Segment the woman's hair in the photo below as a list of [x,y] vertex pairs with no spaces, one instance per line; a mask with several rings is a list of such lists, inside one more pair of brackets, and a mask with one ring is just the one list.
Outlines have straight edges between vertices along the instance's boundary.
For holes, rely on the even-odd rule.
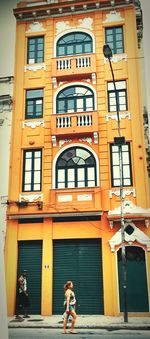
[[67,281],[64,286],[64,291],[66,291],[72,283],[72,281]]

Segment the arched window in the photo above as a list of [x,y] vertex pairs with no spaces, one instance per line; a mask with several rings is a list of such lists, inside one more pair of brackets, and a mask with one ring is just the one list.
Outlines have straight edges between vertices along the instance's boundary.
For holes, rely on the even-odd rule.
[[56,165],[56,188],[60,188],[61,189],[65,188],[88,187],[92,187],[97,185],[96,165],[96,161],[95,158],[92,153],[88,150],[81,147],[72,147],[61,153],[61,154],[57,160]]
[[74,55],[88,53],[92,53],[93,51],[93,43],[92,38],[89,34],[81,32],[73,32],[75,33],[70,33],[63,36],[58,40],[57,45],[56,52],[56,56],[61,56]]
[[91,111],[95,110],[94,98],[94,94],[92,90],[90,88],[83,86],[71,86],[66,88],[59,92],[57,96],[56,103],[56,113],[67,113],[80,112]]

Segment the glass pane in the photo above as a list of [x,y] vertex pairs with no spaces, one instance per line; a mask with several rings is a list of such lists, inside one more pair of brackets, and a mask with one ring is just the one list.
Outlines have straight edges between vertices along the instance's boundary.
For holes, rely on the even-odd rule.
[[75,110],[75,104],[74,99],[68,99],[67,102],[67,112],[70,113],[74,112]]
[[74,41],[75,39],[75,35],[71,33],[72,34],[68,34],[61,39],[66,43],[69,43]]
[[131,184],[131,179],[124,179],[124,186],[130,186]]
[[32,158],[32,152],[26,152],[25,155],[26,160],[28,158]]
[[63,169],[59,169],[58,172],[58,182],[64,182],[65,180],[65,170]]
[[78,177],[78,181],[82,181],[85,180],[85,169],[83,168],[78,168],[77,173]]
[[24,187],[24,191],[31,191],[31,184],[25,184]]
[[111,105],[115,106],[116,104],[116,98],[114,97],[110,97],[110,105]]
[[126,89],[126,81],[117,81],[116,84],[116,88],[119,89]]
[[86,98],[86,110],[91,109],[92,111],[93,107],[93,98]]
[[119,153],[113,153],[112,156],[113,165],[119,165]]
[[78,97],[77,101],[76,105],[77,103],[77,112],[83,111],[83,99],[79,99]]
[[29,58],[28,63],[30,64],[34,64],[35,62],[35,58]]
[[68,45],[67,48],[67,55],[72,55],[73,53],[73,46],[72,45]]
[[113,178],[120,178],[120,168],[116,166],[117,167],[113,167]]
[[60,56],[65,55],[65,47],[63,46],[59,46],[58,49],[58,56]]
[[25,182],[26,184],[31,183],[31,172],[25,172]]
[[130,169],[128,165],[124,165],[123,168],[123,177],[125,178],[129,178],[130,176]]
[[78,165],[84,165],[85,164],[85,160],[81,159],[78,161]]
[[35,38],[33,38],[29,39],[31,38],[28,39],[29,45],[29,46],[33,44],[34,46],[35,42]]
[[84,160],[88,158],[90,155],[91,154],[87,151],[81,148],[77,148],[76,151],[76,155],[79,157],[84,159]]
[[41,151],[36,151],[34,152],[35,158],[41,158]]
[[38,158],[36,160],[35,158],[34,165],[34,169],[36,170],[40,170],[41,168],[41,160],[42,159]]
[[88,180],[90,180],[90,181],[95,179],[95,168],[91,167],[92,168],[88,168],[87,171],[88,175],[86,176],[88,176]]
[[37,48],[38,51],[42,51],[43,49],[43,44],[39,44],[38,43]]
[[27,90],[26,95],[27,99],[34,98],[38,98],[43,97],[43,89],[38,89],[34,90]]
[[63,101],[58,101],[57,104],[58,106],[57,113],[65,113],[65,100]]
[[32,163],[31,159],[26,159],[25,166],[25,170],[28,171],[26,170],[31,170]]
[[61,182],[59,183],[58,184],[58,188],[61,189],[65,188],[65,183]]
[[84,44],[84,52],[87,53],[91,53],[92,51],[92,44],[91,43],[88,43]]
[[75,183],[73,182],[68,182],[68,188],[74,188],[75,187]]
[[40,189],[40,184],[34,184],[33,186],[33,190],[36,191],[40,191],[41,187]]
[[38,51],[37,57],[40,58],[44,57],[43,56],[43,51]]
[[88,187],[94,187],[95,185],[95,181],[90,181],[92,180],[88,181]]
[[82,43],[81,45],[77,45],[75,46],[76,48],[75,52],[77,53],[75,54],[82,54]]
[[29,113],[33,113],[33,104],[31,103],[27,103],[27,111],[28,115]]
[[79,182],[81,181],[78,181],[77,187],[85,187],[85,182],[83,181]]
[[110,41],[112,43],[113,42],[113,38],[112,35],[108,35],[107,38],[107,42],[109,45]]
[[114,180],[113,181],[113,186],[120,186],[120,179],[116,179]]
[[73,169],[68,169],[68,173],[67,171],[68,177],[68,181],[74,181],[75,179],[75,170]]
[[40,171],[36,171],[35,173],[34,171],[34,183],[40,183],[40,179],[41,173]]
[[29,48],[29,52],[33,52],[35,49],[35,45],[30,45]]

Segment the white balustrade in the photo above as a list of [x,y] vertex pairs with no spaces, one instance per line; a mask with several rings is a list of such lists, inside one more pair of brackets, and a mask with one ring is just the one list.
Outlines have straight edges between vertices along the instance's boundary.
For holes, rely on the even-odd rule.
[[92,124],[92,115],[81,115],[77,116],[77,126],[91,126]]
[[68,116],[64,117],[58,117],[56,120],[57,129],[58,128],[66,128],[71,127],[71,117],[66,117]]
[[57,60],[57,70],[60,70],[71,69],[71,59],[65,59],[61,60]]
[[83,57],[81,58],[77,58],[76,61],[76,67],[79,68],[83,67],[84,68],[92,66],[91,65],[91,58],[89,57]]

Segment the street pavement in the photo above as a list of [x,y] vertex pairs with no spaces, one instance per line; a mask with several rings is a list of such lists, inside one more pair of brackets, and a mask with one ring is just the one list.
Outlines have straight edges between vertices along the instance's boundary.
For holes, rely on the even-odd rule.
[[[78,315],[76,323],[76,329],[99,329],[116,330],[121,329],[144,330],[150,330],[150,317],[128,317],[128,323],[124,323],[123,316],[113,317],[109,316],[97,315]],[[60,329],[63,327],[63,323],[61,315],[46,316],[36,315],[31,315],[30,319],[25,319],[21,321],[17,321],[13,316],[8,319],[8,328],[31,328]]]
[[[103,329],[78,329],[78,331],[76,335],[74,335],[76,338],[81,339],[135,339],[146,339],[150,338],[150,332],[145,330],[146,331],[128,330],[129,329],[123,330],[115,330],[110,331]],[[46,338],[53,339],[62,339],[67,336],[67,339],[71,339],[73,335],[72,334],[65,334],[67,335],[62,334],[62,330],[60,329],[51,329],[43,328],[37,329],[33,328],[31,329],[23,328],[11,329],[13,328],[9,329],[9,339],[48,339]]]

